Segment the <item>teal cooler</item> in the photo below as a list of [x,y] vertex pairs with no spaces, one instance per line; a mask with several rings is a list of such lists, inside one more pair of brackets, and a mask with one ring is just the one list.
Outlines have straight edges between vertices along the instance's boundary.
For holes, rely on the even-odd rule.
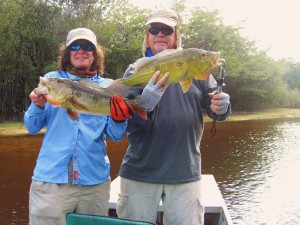
[[66,216],[67,224],[65,225],[155,225],[155,224],[147,222],[137,221],[127,220],[113,217],[99,216],[82,214],[72,213],[68,213]]

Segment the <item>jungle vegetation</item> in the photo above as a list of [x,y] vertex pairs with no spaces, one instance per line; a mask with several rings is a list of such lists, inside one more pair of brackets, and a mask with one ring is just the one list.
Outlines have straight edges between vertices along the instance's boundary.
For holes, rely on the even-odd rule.
[[[29,93],[37,86],[39,77],[51,70],[55,70],[59,46],[65,39],[69,30],[79,27],[87,27],[94,31],[105,52],[105,72],[103,76],[115,79],[121,77],[129,64],[142,56],[141,47],[144,35],[144,26],[149,10],[141,9],[129,4],[128,0],[0,0],[0,44],[1,48],[0,55],[0,122],[7,121],[22,121],[24,112],[30,104]],[[300,64],[290,59],[275,60],[267,56],[267,49],[258,49],[255,42],[241,35],[240,31],[244,27],[225,25],[218,11],[209,11],[199,8],[187,9],[183,0],[174,0],[171,8],[177,11],[181,19],[182,44],[184,48],[200,48],[212,51],[220,51],[222,56],[226,61],[226,74],[224,91],[230,94],[233,111],[244,111],[251,112],[265,109],[284,108],[300,108]]]

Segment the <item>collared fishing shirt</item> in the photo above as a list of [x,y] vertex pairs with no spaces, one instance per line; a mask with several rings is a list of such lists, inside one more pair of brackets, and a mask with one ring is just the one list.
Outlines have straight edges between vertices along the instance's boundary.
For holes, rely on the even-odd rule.
[[[34,134],[46,127],[46,130],[37,160],[32,179],[38,181],[61,184],[68,183],[68,173],[69,163],[72,162],[73,174],[72,184],[89,185],[94,185],[106,182],[110,177],[110,163],[107,154],[107,150],[106,137],[113,141],[121,141],[126,133],[127,124],[127,120],[121,123],[113,121],[110,116],[102,116],[83,114],[79,114],[79,120],[73,120],[68,116],[66,108],[54,107],[47,102],[44,109],[40,108],[33,103],[31,103],[24,116],[24,122],[30,134]],[[79,80],[82,78],[64,71],[54,71],[46,74],[44,77],[50,78],[65,78],[73,80]],[[103,87],[107,87],[113,80],[104,78],[98,75],[88,78]]]

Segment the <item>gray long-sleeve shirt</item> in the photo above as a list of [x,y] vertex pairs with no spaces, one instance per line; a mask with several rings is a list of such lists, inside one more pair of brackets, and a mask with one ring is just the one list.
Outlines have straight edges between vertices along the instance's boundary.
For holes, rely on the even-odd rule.
[[[120,169],[119,175],[125,178],[143,182],[153,183],[172,184],[185,183],[201,179],[201,162],[200,143],[203,132],[203,117],[202,110],[206,109],[208,115],[212,117],[213,113],[210,108],[210,98],[208,94],[216,89],[216,81],[211,75],[208,79],[200,81],[193,80],[191,88],[184,94],[179,83],[170,85],[162,97],[160,101],[149,116],[148,120],[143,120],[137,114],[130,121],[127,129],[129,145]],[[230,112],[230,109],[226,115],[218,116],[218,120],[224,120]]]

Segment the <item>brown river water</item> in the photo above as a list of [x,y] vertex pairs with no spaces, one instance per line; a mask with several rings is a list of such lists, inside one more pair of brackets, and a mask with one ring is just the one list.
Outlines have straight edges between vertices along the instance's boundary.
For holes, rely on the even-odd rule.
[[[300,191],[298,191],[300,184],[299,178],[300,164],[300,118],[285,118],[279,119],[233,122],[223,122],[217,124],[217,132],[214,138],[210,136],[211,123],[205,123],[205,131],[201,145],[202,163],[202,173],[214,175],[227,205],[234,224],[248,225],[300,224]],[[37,135],[0,136],[0,224],[7,225],[19,225],[28,224],[28,193],[33,169],[43,137],[42,133]],[[125,139],[121,142],[108,142],[108,153],[111,163],[111,176],[113,180],[117,175],[119,167],[127,147],[127,140]]]

